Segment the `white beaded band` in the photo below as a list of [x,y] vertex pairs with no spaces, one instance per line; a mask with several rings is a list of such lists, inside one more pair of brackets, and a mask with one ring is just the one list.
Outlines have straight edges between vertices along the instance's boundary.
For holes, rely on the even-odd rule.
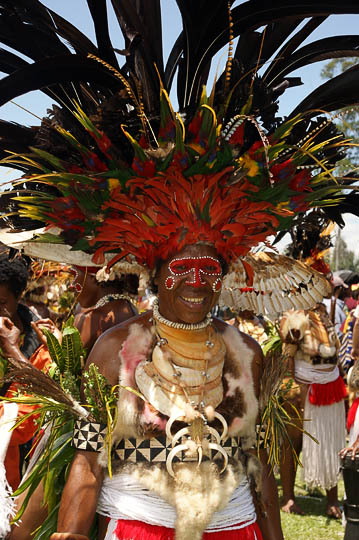
[[168,320],[161,315],[159,311],[158,304],[158,299],[155,299],[152,305],[153,312],[153,316],[155,320],[169,327],[184,330],[197,330],[205,328],[210,325],[212,321],[212,317],[210,313],[208,313],[204,321],[197,323],[191,323],[191,324],[175,322]]
[[128,295],[116,293],[111,293],[106,295],[99,299],[95,305],[94,304],[93,309],[96,309],[105,305],[113,301],[122,299],[132,303],[132,298]]

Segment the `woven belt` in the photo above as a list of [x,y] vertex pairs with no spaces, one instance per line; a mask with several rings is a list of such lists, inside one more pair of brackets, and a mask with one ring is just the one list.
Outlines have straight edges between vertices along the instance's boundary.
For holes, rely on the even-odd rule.
[[[164,436],[153,437],[149,439],[137,438],[121,439],[112,450],[112,455],[114,459],[118,459],[123,461],[136,462],[149,462],[151,463],[166,462],[168,456],[173,447],[170,439]],[[228,456],[238,460],[240,448],[240,437],[230,437],[221,445],[228,455]],[[184,451],[179,453],[173,458],[173,462],[192,461],[198,461],[198,457],[197,453],[193,456],[188,456]],[[217,451],[213,450],[207,450],[203,456],[203,461],[210,460],[214,461],[219,460],[223,460],[223,456]]]
[[[122,439],[112,448],[112,458],[124,461],[135,462],[166,462],[168,456],[173,447],[171,440],[164,435],[150,438],[134,438]],[[77,420],[75,423],[72,443],[74,447],[80,450],[91,451],[101,451],[104,445],[107,427],[103,424],[90,422],[83,420]],[[238,459],[240,450],[240,437],[230,437],[221,445],[230,458]],[[214,461],[219,460],[223,460],[223,456],[216,450],[205,450],[203,457],[203,461],[210,460]],[[198,461],[198,455],[189,456],[183,451],[176,455],[173,460],[174,462],[187,461]]]
[[336,365],[338,360],[336,355],[333,356],[329,358],[325,358],[318,355],[311,358],[311,360],[313,365],[325,364],[329,364]]
[[101,451],[104,445],[106,435],[107,431],[107,426],[104,424],[92,422],[85,420],[76,420],[74,426],[72,445],[77,449],[87,451],[93,451],[97,452]]

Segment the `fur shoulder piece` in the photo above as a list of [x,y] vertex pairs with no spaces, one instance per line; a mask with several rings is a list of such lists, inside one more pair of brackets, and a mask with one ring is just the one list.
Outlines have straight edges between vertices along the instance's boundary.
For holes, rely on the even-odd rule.
[[252,369],[252,365],[254,358],[254,351],[248,346],[238,330],[233,327],[228,326],[222,335],[227,350],[225,363],[223,380],[224,390],[224,398],[217,410],[223,414],[228,420],[229,426],[229,435],[232,436],[240,435],[242,439],[242,446],[246,448],[252,446],[255,442],[255,427],[258,411],[258,402],[255,392]]
[[123,438],[137,437],[139,435],[137,430],[139,421],[138,417],[139,413],[137,404],[139,399],[135,394],[127,390],[123,387],[129,387],[137,390],[135,375],[136,368],[141,361],[147,359],[152,349],[153,335],[150,330],[138,323],[134,323],[129,328],[129,333],[127,338],[123,344],[120,353],[120,362],[119,383],[120,387],[118,401],[117,422],[112,435],[113,443]]
[[305,332],[309,329],[309,318],[307,314],[302,310],[291,310],[285,313],[281,321],[280,328],[280,333],[283,341],[297,342],[301,341],[304,337]]

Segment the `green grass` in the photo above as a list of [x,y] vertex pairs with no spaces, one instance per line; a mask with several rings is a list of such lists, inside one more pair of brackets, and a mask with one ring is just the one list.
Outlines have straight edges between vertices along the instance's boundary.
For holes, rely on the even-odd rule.
[[[281,518],[283,531],[285,540],[343,540],[345,531],[340,520],[331,519],[326,516],[326,500],[325,491],[317,489],[311,493],[308,492],[301,478],[301,471],[299,466],[296,480],[295,489],[296,501],[305,513],[305,515],[288,514],[281,511]],[[342,478],[341,477],[338,486],[338,493],[339,503],[341,507],[343,503],[344,487]],[[282,493],[281,486],[278,478],[277,478],[279,494],[281,498]]]

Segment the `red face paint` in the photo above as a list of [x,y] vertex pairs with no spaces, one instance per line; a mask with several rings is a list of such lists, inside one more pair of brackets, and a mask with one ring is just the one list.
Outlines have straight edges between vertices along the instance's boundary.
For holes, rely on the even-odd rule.
[[[174,278],[178,277],[189,276],[185,283],[197,288],[203,286],[209,281],[216,281],[217,284],[222,275],[222,271],[220,261],[210,256],[204,256],[202,257],[186,257],[174,259],[170,262],[168,267],[170,272]],[[166,281],[166,286],[168,289],[172,288],[174,283],[171,281],[171,288],[167,282],[171,278],[169,277]]]

